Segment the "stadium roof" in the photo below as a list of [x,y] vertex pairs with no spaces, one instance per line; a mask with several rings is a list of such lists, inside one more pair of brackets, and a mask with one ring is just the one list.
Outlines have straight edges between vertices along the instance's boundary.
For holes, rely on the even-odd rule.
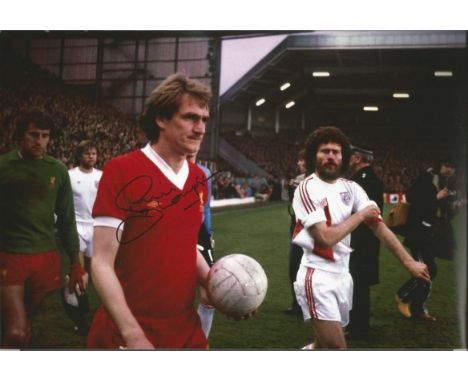
[[125,39],[146,38],[177,37],[185,37],[189,38],[198,37],[219,37],[225,39],[269,36],[279,34],[298,33],[298,31],[245,30],[113,30],[21,30],[1,30],[0,35],[5,37],[16,38],[26,37],[31,38],[113,38]]
[[[466,80],[466,33],[462,31],[414,31],[315,32],[303,35],[290,35],[221,96],[222,105],[234,104],[253,108],[260,98],[266,100],[262,103],[282,110],[288,102],[293,101],[295,110],[302,110],[313,115],[318,123],[338,123],[343,120],[357,124],[369,118],[376,123],[432,124],[438,122],[453,126],[459,126],[463,123],[463,115],[466,108],[465,88]],[[375,113],[365,113],[363,106],[375,106],[379,110]],[[452,72],[452,76],[435,77],[434,71]],[[328,72],[329,77],[314,77],[312,72]],[[283,92],[280,86],[286,83],[291,84]],[[394,98],[394,93],[399,93],[401,98]]]

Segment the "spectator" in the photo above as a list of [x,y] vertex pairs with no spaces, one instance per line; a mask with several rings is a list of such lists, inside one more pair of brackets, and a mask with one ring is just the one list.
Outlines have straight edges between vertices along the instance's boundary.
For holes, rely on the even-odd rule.
[[289,193],[290,202],[288,209],[290,216],[290,228],[289,226],[290,241],[288,257],[288,271],[292,294],[292,302],[290,307],[286,311],[287,314],[302,316],[302,310],[298,304],[294,290],[294,284],[303,254],[303,249],[299,246],[293,243],[292,240],[293,235],[296,224],[296,218],[292,204],[295,190],[306,176],[305,157],[305,150],[301,150],[298,154],[297,166],[299,173],[295,178],[290,180],[288,189]]
[[[379,281],[379,256],[380,242],[374,235],[370,228],[362,223],[351,235],[351,247],[353,251],[350,256],[349,268],[353,281],[353,304],[350,313],[350,322],[346,329],[348,339],[366,339],[369,333],[370,319],[370,286],[377,284]],[[352,153],[349,167],[352,174],[351,179],[362,187],[370,199],[376,202],[381,211],[383,208],[383,186],[381,181],[375,174],[373,170],[372,162],[374,158],[374,152],[366,147],[352,146]]]
[[[453,218],[456,207],[453,197],[457,191],[451,183],[456,170],[456,163],[452,160],[445,160],[440,166],[439,171],[435,171],[431,168],[421,174],[407,192],[407,199],[410,205],[405,241],[405,245],[409,247],[413,258],[427,265],[431,278],[431,282],[427,282],[413,278],[409,280],[399,289],[396,298],[399,310],[406,318],[414,318],[426,321],[436,321],[435,317],[430,314],[425,304],[428,298],[434,280],[437,274],[436,256],[440,256],[437,251],[442,241],[446,244],[441,255],[450,258],[450,254],[455,248],[455,241],[449,219]],[[446,228],[444,238],[436,236],[437,223],[443,223]]]

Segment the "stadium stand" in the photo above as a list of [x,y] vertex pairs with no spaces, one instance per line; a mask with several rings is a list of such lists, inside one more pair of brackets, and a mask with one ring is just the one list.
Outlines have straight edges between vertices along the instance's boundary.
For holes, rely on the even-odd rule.
[[[1,61],[2,85],[0,89],[0,154],[9,151],[14,145],[11,134],[17,118],[25,107],[42,109],[51,116],[56,126],[56,131],[49,146],[51,155],[71,166],[73,161],[72,153],[79,142],[84,139],[93,139],[98,143],[100,152],[97,168],[102,168],[105,163],[113,157],[133,150],[139,146],[137,122],[113,107],[105,104],[66,85],[53,75],[12,51],[6,51]],[[270,176],[259,177],[243,172],[220,157],[209,167],[220,175],[216,176],[213,193],[216,199],[264,195],[279,199],[278,194],[281,194],[281,183],[295,176],[296,171],[295,160],[298,150],[302,148],[309,131],[298,129],[294,129],[258,135],[243,133],[226,132],[221,135],[228,143],[266,172]],[[416,130],[380,129],[378,133],[367,131],[348,131],[344,128],[351,141],[373,147],[376,154],[374,165],[377,175],[383,180],[385,193],[403,193],[421,170],[435,164],[440,154],[453,151],[454,143],[463,137],[452,136],[448,137],[445,131],[433,130],[429,133]]]
[[80,140],[94,138],[99,144],[100,155],[97,167],[101,168],[111,157],[133,150],[138,146],[137,131],[137,124],[114,108],[79,93],[64,84],[53,75],[41,69],[28,60],[16,55],[12,52],[8,52],[2,57],[1,70],[3,79],[0,94],[0,153],[7,152],[15,146],[11,136],[16,119],[24,108],[32,109],[36,108],[47,112],[55,123],[55,132],[49,144],[50,154],[67,164],[71,165],[73,161],[72,153]]
[[[384,191],[388,193],[397,193],[404,192],[420,171],[436,164],[438,159],[447,152],[453,152],[457,141],[457,136],[447,136],[446,132],[434,130],[427,134],[427,132],[392,129],[381,129],[378,134],[369,134],[369,131],[346,131],[352,142],[372,147],[376,154],[374,164],[377,174],[382,180],[384,184]],[[232,132],[224,135],[225,139],[277,179],[288,179],[293,177],[296,171],[295,166],[295,157],[307,137],[308,131],[296,130],[294,131],[284,131],[276,134],[256,136],[252,135],[238,135]],[[424,135],[424,141],[420,137]]]

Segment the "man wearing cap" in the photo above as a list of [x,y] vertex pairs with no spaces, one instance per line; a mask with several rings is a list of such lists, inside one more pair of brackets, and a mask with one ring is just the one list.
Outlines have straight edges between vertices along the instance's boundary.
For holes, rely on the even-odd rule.
[[[427,265],[432,282],[437,274],[437,266],[434,258],[441,255],[435,253],[438,243],[433,240],[436,226],[441,220],[447,222],[446,226],[449,230],[445,238],[450,246],[447,251],[453,250],[455,245],[452,229],[449,220],[454,217],[455,205],[453,197],[456,192],[452,183],[456,168],[454,160],[446,160],[441,162],[440,170],[438,172],[430,168],[418,176],[415,181],[408,189],[406,195],[407,200],[410,204],[406,234],[404,244],[410,248],[413,258]],[[437,319],[429,313],[425,303],[428,298],[432,284],[424,281],[412,278],[405,283],[396,294],[396,300],[399,311],[406,317],[428,321],[434,321]]]
[[[350,322],[346,331],[349,339],[365,339],[369,331],[370,305],[370,287],[379,282],[379,252],[380,242],[366,224],[362,224],[351,234],[351,246],[354,250],[351,254],[349,268],[354,282],[353,295],[353,306],[350,312]],[[380,210],[383,210],[383,186],[381,181],[376,175],[371,164],[374,158],[374,154],[371,149],[363,146],[356,146],[351,146],[350,168],[351,179],[360,185],[366,192],[370,199],[376,202]]]

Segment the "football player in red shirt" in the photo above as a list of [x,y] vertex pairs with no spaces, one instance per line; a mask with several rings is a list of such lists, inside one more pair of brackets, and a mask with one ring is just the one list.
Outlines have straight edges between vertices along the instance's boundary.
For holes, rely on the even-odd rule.
[[159,85],[148,98],[141,120],[143,129],[149,142],[144,148],[111,160],[104,169],[93,211],[95,222],[92,273],[94,284],[103,304],[96,313],[88,337],[88,348],[127,348],[142,349],[207,348],[208,344],[200,324],[200,320],[194,306],[197,284],[205,286],[209,267],[196,248],[199,228],[202,222],[202,211],[207,198],[207,186],[206,177],[196,164],[185,159],[199,150],[209,115],[210,92],[207,87],[181,74],[175,74]]

